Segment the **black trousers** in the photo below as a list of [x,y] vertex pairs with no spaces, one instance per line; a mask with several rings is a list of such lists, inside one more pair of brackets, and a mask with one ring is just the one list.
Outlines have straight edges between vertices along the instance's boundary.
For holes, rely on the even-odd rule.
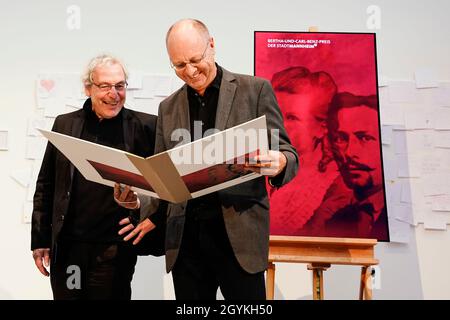
[[182,243],[177,260],[172,272],[176,300],[216,300],[217,289],[220,288],[222,294],[226,300],[266,300],[264,272],[253,274],[248,273],[242,269],[235,257],[229,242],[222,215],[207,220],[186,216]]
[[74,242],[68,242],[66,241],[58,244],[56,253],[52,258],[50,273],[51,284],[54,298],[56,300],[131,300],[131,283],[137,259],[136,254],[128,243],[112,244],[105,244]]

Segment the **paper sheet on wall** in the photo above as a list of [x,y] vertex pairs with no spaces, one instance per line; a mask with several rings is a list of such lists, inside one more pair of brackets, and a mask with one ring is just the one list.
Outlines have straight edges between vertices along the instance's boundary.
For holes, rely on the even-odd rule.
[[424,228],[430,230],[440,230],[444,231],[447,230],[447,223],[449,214],[447,213],[429,211],[425,213],[425,215]]
[[405,114],[405,129],[424,129],[433,128],[433,112],[428,112],[424,110],[427,107],[411,107]]
[[393,139],[395,151],[396,154],[407,154],[408,152],[407,138],[406,131],[402,131],[394,130],[393,133]]
[[420,155],[416,155],[400,154],[398,155],[397,156],[397,163],[399,164],[398,173],[398,177],[403,178],[417,178],[421,176],[421,172],[422,156]]
[[135,99],[132,105],[127,103],[127,107],[128,107],[133,110],[139,111],[151,114],[158,115],[158,111],[160,102],[164,99],[164,97],[160,97],[154,96],[154,98],[148,99]]
[[433,152],[434,144],[434,130],[417,130],[407,131],[397,130],[395,127],[393,132],[394,138],[394,145],[396,154],[420,154],[426,152]]
[[46,118],[39,116],[33,116],[29,118],[28,117],[27,132],[27,136],[42,136],[40,132],[37,130],[38,128],[42,129],[46,129],[46,127],[47,123]]
[[36,92],[38,108],[43,108],[43,104],[45,104],[47,99],[58,99],[59,101],[64,103],[64,98],[70,98],[79,99],[85,97],[84,88],[81,79],[81,75],[77,73],[51,74],[53,73],[40,73],[36,81]]
[[418,105],[423,109],[423,112],[431,112],[437,107],[434,101],[435,101],[435,96],[436,92],[439,88],[435,87],[437,88],[417,89],[417,93],[419,98],[417,104]]
[[382,125],[381,130],[381,134],[382,144],[385,145],[389,145],[392,143],[393,137],[393,126],[389,125]]
[[77,73],[69,73],[65,74],[62,74],[61,77],[63,85],[64,94],[64,98],[83,99],[87,98],[86,97],[82,80],[81,74]]
[[411,225],[417,225],[417,221],[414,221],[414,217],[411,205],[403,204],[401,205],[394,205],[393,207],[393,211],[390,212],[391,216],[396,219],[400,221],[405,222]]
[[398,175],[398,161],[397,157],[393,152],[389,152],[390,147],[389,147],[385,145],[383,147],[383,164],[384,172],[383,170],[385,180],[393,180],[397,179]]
[[402,185],[401,180],[397,180],[399,181],[389,181],[386,185],[387,204],[389,208],[393,207],[395,205],[400,205],[405,203],[401,203],[401,199]]
[[69,106],[75,109],[81,109],[83,106],[87,98],[88,97],[83,97],[81,98],[66,98],[65,101],[65,105],[68,106]]
[[450,107],[450,83],[441,83],[439,84],[439,88],[433,89],[435,91],[434,96],[434,100],[433,102],[435,106],[440,107]]
[[404,114],[403,107],[395,104],[388,104],[380,106],[380,115],[381,123],[384,125],[404,125],[405,123],[405,119]]
[[0,129],[0,150],[8,150],[9,146],[8,138],[9,134],[9,132],[8,130]]
[[141,71],[130,69],[129,72],[129,76],[127,81],[129,90],[138,89],[142,89],[143,83],[143,74]]
[[44,154],[47,143],[46,139],[42,137],[27,137],[26,140],[26,154],[25,158],[28,159],[42,159]]
[[443,131],[436,131],[435,134],[435,147],[438,148],[450,149],[450,130],[444,130],[446,131],[441,130]]
[[143,75],[142,78],[142,85],[140,89],[138,90],[134,90],[133,93],[133,97],[136,99],[141,99],[139,98],[146,99],[150,99],[154,97],[154,93],[153,86],[154,79],[152,75]]
[[434,118],[433,120],[434,124],[434,128],[437,130],[450,130],[450,108],[444,108],[440,107],[442,108],[438,108],[434,114]]
[[378,87],[384,87],[388,86],[388,82],[390,81],[387,77],[379,73],[378,74]]
[[154,83],[154,95],[160,97],[165,97],[169,96],[172,92],[172,84],[173,78],[172,76],[162,75],[155,75],[154,78],[155,78]]
[[425,217],[427,212],[432,212],[431,208],[432,204],[430,200],[428,198],[430,197],[423,197],[420,201],[416,201],[412,207],[414,219],[415,222],[424,224],[423,223],[425,222]]
[[165,97],[171,94],[172,90],[172,77],[165,75],[143,75],[142,89],[134,91],[134,98],[137,99],[143,98],[144,99],[152,98],[156,96],[163,96]]
[[29,168],[15,169],[12,170],[10,174],[11,178],[15,180],[17,182],[22,186],[24,187],[28,187],[30,182],[32,171],[30,167]]
[[423,202],[424,196],[423,188],[421,179],[401,179],[402,184],[401,199],[401,203],[413,204]]
[[133,96],[135,95],[137,91],[131,91],[127,93],[127,99],[125,105],[126,108],[133,110],[147,113],[151,114],[158,115],[159,103],[167,97],[154,96],[151,98],[136,98],[136,100]]
[[64,96],[64,88],[62,84],[62,80],[61,76],[53,74],[39,74],[36,83],[36,94],[38,98],[46,98],[58,96]]
[[416,88],[420,89],[438,87],[438,83],[437,78],[435,71],[430,68],[420,68],[415,71],[415,74]]
[[35,191],[36,187],[35,181],[34,183],[30,182],[30,186],[29,184],[27,191],[27,195],[26,200],[29,201],[33,201]]
[[33,199],[35,191],[37,178],[41,167],[42,161],[42,159],[38,159],[40,160],[35,160],[32,166],[31,172],[32,172],[30,181],[27,192],[27,196],[26,200],[29,201],[33,201]]
[[33,206],[33,202],[29,201],[25,201],[23,205],[23,223],[31,223],[32,217]]
[[379,100],[380,108],[382,108],[390,104],[389,99],[389,94],[388,87],[386,86],[384,87],[379,87],[378,90],[378,96]]
[[410,184],[410,180],[408,179],[402,179],[401,181],[400,179],[401,187],[401,193],[400,202],[403,203],[411,204],[412,202],[412,188]]
[[447,212],[449,215],[449,219],[450,217],[450,194],[446,194],[442,195],[434,196],[432,198],[432,211],[434,211]]
[[422,175],[439,174],[444,172],[443,160],[441,156],[437,155],[435,151],[432,155],[431,153],[423,154],[422,156],[421,171]]
[[[412,152],[425,153],[429,153],[435,151],[433,150],[435,145],[434,141],[435,137],[435,131],[433,130],[416,130],[412,132],[412,149],[411,147]],[[408,143],[410,143],[409,140]]]
[[410,81],[391,81],[388,86],[389,94],[389,101],[392,103],[417,103],[417,95],[415,83]]
[[40,106],[40,107],[44,109],[44,116],[54,118],[60,114],[66,113],[65,112],[65,98],[61,97],[50,97],[48,98],[43,98],[39,100]]
[[411,240],[410,239],[411,228],[409,224],[398,220],[396,219],[390,218],[388,219],[389,223],[389,230],[390,242],[401,243],[407,243]]
[[433,174],[428,174],[423,176],[421,180],[423,185],[424,195],[427,196],[435,196],[439,195],[450,194],[450,184],[448,183],[450,180],[450,174],[446,173],[435,173]]

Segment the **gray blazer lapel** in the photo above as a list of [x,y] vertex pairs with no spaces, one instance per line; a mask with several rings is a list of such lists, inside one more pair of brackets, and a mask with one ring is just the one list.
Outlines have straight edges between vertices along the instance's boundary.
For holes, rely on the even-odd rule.
[[223,74],[220,89],[218,104],[217,108],[215,126],[218,130],[223,131],[226,127],[227,121],[230,114],[231,109],[234,98],[237,85],[234,83],[235,79],[234,75],[228,71],[222,68]]
[[184,85],[181,89],[181,91],[177,98],[176,105],[178,105],[177,112],[175,112],[174,116],[174,120],[176,119],[177,120],[173,122],[174,126],[174,129],[184,128],[190,131],[190,125],[189,106],[189,102],[187,94],[187,85]]

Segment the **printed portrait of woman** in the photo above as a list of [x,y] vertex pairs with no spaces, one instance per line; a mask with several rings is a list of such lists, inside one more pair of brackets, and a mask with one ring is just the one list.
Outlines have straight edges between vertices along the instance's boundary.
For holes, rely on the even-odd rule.
[[275,73],[271,81],[284,119],[284,123],[292,143],[299,155],[300,159],[299,171],[296,177],[288,184],[279,189],[270,189],[270,207],[271,215],[270,234],[275,235],[300,235],[299,231],[312,216],[314,212],[319,206],[328,188],[340,173],[334,160],[327,137],[327,131],[326,118],[330,104],[337,90],[337,86],[332,78],[327,72],[321,71],[313,72],[302,66],[294,66]]

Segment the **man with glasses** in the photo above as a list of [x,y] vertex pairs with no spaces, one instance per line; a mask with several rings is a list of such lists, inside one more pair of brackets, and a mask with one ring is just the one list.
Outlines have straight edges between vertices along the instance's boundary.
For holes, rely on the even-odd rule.
[[383,188],[382,161],[380,152],[381,144],[378,125],[378,100],[376,95],[360,96],[347,92],[343,92],[335,95],[331,103],[327,120],[328,134],[333,154],[341,175],[337,177],[328,190],[320,207],[316,210],[315,214],[305,227],[312,234],[319,236],[373,238],[383,241],[389,240],[388,227],[388,220]]
[[[37,180],[32,220],[31,245],[36,266],[44,276],[50,276],[54,299],[131,299],[131,282],[137,258],[135,250],[131,244],[123,242],[122,236],[118,234],[120,221],[137,212],[119,206],[111,196],[112,188],[86,180],[74,167],[54,146],[49,143],[45,152],[40,172]],[[127,73],[121,62],[109,55],[101,55],[91,60],[83,79],[86,95],[89,96],[81,110],[57,116],[52,130],[61,133],[122,150],[145,157],[153,155],[156,123],[156,116],[124,109],[127,84]],[[50,264],[50,275],[47,269]]]
[[[269,225],[269,206],[264,176],[244,183],[179,204],[169,204],[166,235],[166,271],[172,272],[176,299],[215,299],[219,287],[225,299],[265,299],[264,273],[268,263]],[[268,81],[250,76],[232,73],[215,63],[215,43],[206,26],[198,20],[187,19],[176,22],[169,30],[166,37],[166,45],[171,65],[178,77],[186,84],[161,103],[159,109],[155,153],[173,148],[178,142],[171,139],[172,131],[181,128],[189,129],[193,138],[201,136],[208,130],[214,128],[223,130],[263,115],[266,115],[268,130],[279,129],[279,149],[260,156],[259,160],[268,162],[269,166],[261,173],[269,177],[269,183],[278,187],[290,181],[295,175],[298,164],[298,158],[295,150],[291,145],[283,125],[283,120],[272,89]],[[129,237],[146,232],[145,220],[127,236]],[[195,132],[194,121],[201,121],[202,132]],[[256,165],[247,168],[258,172],[262,169]]]

